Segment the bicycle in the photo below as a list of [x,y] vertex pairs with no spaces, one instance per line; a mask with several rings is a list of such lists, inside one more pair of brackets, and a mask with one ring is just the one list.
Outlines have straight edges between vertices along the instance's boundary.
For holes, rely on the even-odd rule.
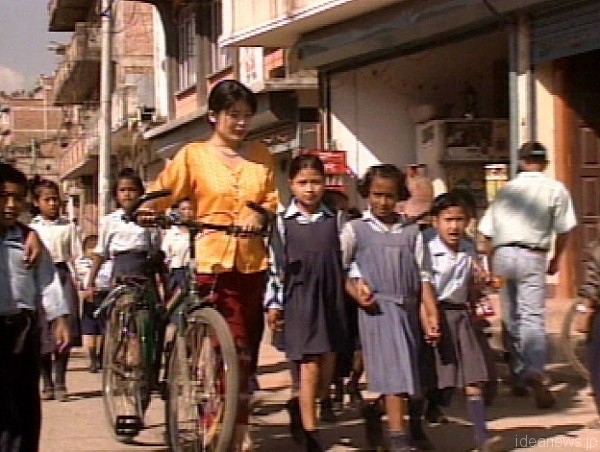
[[578,332],[575,327],[575,322],[577,317],[578,307],[581,303],[577,298],[571,305],[564,318],[561,333],[562,341],[561,341],[563,350],[568,362],[575,371],[584,379],[589,380],[589,372],[585,363],[585,357],[587,344],[587,334]]
[[[212,304],[212,291],[205,298],[199,295],[195,277],[195,239],[198,233],[206,229],[221,231],[233,235],[248,234],[235,225],[218,225],[193,221],[182,221],[175,217],[157,216],[155,223],[164,228],[174,225],[187,226],[190,232],[189,290],[176,298],[166,310],[168,318],[175,317],[175,336],[170,350],[166,357],[166,371],[165,380],[167,439],[169,448],[174,451],[201,450],[224,452],[228,450],[232,440],[237,412],[240,375],[238,354],[228,324]],[[145,195],[130,211],[134,211],[144,202],[168,194],[166,190]],[[250,207],[260,211],[258,207],[250,203]],[[264,236],[264,232],[250,234]],[[113,352],[114,359],[120,357]],[[128,335],[121,335],[121,340]]]
[[[94,313],[96,317],[106,315],[107,319],[104,340],[102,384],[105,417],[109,427],[119,442],[130,442],[144,426],[144,415],[150,402],[151,390],[158,385],[157,377],[160,366],[162,351],[160,340],[160,323],[155,302],[149,299],[149,278],[137,276],[119,278],[116,285],[110,292]],[[137,210],[142,203],[168,194],[167,190],[143,195],[131,209],[131,213]]]

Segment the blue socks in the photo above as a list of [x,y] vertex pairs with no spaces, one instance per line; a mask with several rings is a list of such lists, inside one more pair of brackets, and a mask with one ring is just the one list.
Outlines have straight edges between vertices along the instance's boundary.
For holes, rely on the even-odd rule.
[[467,408],[473,424],[475,441],[478,447],[482,446],[484,442],[488,439],[488,434],[486,424],[486,411],[483,398],[482,396],[467,396]]

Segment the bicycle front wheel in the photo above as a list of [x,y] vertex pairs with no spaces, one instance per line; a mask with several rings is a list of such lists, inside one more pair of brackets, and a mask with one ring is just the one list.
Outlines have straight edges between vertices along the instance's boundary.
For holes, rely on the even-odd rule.
[[105,416],[110,429],[119,441],[128,442],[136,435],[142,427],[143,421],[143,399],[142,392],[146,389],[145,381],[144,360],[136,314],[136,297],[132,294],[122,294],[115,302],[107,321],[104,342],[103,367],[102,385]]
[[585,363],[587,344],[587,334],[575,331],[575,325],[577,310],[577,306],[580,300],[576,300],[569,309],[563,321],[562,334],[562,340],[563,350],[568,361],[572,368],[582,377],[589,380],[589,372]]
[[185,332],[178,331],[169,361],[168,378],[168,396],[166,405],[167,433],[170,449],[174,451],[206,451],[225,452],[229,450],[232,440],[238,405],[240,376],[239,359],[228,324],[214,308],[202,307],[188,315]]

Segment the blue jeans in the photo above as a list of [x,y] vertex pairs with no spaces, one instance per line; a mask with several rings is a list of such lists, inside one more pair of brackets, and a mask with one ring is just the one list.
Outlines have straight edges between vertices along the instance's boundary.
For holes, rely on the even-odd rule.
[[506,279],[500,293],[502,304],[502,316],[505,329],[505,344],[510,355],[510,366],[512,374],[516,379],[515,384],[524,384],[528,377],[538,378],[543,376],[547,357],[547,340],[545,326],[546,270],[547,264],[545,252],[535,251],[512,246],[498,248],[495,252],[493,262],[493,269],[495,274]]

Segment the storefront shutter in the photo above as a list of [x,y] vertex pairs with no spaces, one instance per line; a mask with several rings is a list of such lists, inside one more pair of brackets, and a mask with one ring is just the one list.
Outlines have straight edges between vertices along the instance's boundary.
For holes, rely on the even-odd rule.
[[553,2],[551,6],[534,13],[532,23],[532,59],[535,64],[600,49],[600,1],[580,0],[562,0]]

